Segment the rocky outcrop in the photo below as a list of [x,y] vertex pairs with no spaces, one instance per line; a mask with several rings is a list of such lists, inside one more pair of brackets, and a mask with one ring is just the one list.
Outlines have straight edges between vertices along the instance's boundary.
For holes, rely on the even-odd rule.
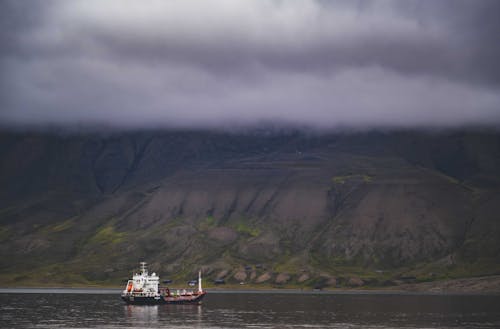
[[336,287],[337,285],[337,279],[335,277],[331,277],[327,280],[326,284],[331,287]]
[[359,287],[364,285],[364,281],[358,277],[352,277],[348,279],[347,284],[348,286],[353,287]]
[[223,279],[229,274],[229,270],[223,270],[219,271],[216,275],[216,279]]
[[246,281],[247,275],[245,271],[239,271],[234,274],[235,281],[236,280],[242,282]]
[[290,280],[290,275],[286,273],[280,273],[276,276],[275,281],[275,283],[280,284],[284,284]]
[[272,276],[270,273],[266,272],[267,273],[264,273],[257,277],[256,281],[254,282],[259,283],[263,283],[270,280]]
[[310,276],[306,273],[303,273],[298,277],[297,282],[302,283],[308,280],[309,280]]

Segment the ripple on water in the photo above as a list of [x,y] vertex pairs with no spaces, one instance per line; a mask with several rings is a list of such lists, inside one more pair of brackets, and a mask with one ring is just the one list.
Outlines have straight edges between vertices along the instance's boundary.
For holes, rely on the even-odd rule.
[[105,329],[130,328],[199,328],[214,329],[237,328],[391,328],[469,328],[473,329],[500,328],[500,296],[438,296],[340,295],[262,294],[242,293],[222,294],[209,294],[203,306],[181,305],[133,306],[123,304],[118,293],[103,294],[63,293],[11,293],[0,293],[0,304],[2,327],[9,328],[101,328]]

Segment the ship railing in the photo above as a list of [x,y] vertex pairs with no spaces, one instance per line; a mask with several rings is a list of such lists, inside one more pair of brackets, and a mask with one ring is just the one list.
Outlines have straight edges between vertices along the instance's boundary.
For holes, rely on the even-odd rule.
[[123,295],[121,296],[126,296],[143,297],[154,297],[158,296],[158,294],[154,292],[125,292],[121,294]]

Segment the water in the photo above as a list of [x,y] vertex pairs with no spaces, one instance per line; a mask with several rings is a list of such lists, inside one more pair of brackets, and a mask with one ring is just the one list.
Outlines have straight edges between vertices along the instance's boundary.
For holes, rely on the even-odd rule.
[[111,290],[35,290],[31,289],[17,290],[2,289],[0,293],[0,327],[5,328],[500,328],[500,296],[416,295],[362,294],[343,294],[257,293],[209,293],[202,306],[186,305],[128,306],[119,299],[119,291]]

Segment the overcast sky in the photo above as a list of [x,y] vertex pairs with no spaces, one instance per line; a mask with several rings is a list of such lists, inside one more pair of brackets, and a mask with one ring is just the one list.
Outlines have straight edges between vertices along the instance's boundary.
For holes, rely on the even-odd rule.
[[500,125],[500,0],[333,1],[188,0],[168,1],[93,0],[73,1],[0,1],[0,123],[4,125],[87,124],[115,125],[121,127],[257,125],[263,122],[273,122],[322,127],[404,127],[425,126]]

